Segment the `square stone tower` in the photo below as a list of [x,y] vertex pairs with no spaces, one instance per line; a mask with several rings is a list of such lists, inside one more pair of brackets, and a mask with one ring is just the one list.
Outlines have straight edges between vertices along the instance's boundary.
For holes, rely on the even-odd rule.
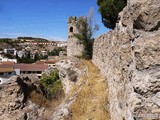
[[82,56],[83,48],[84,50],[83,44],[81,44],[79,40],[75,37],[76,36],[74,35],[79,33],[77,26],[77,22],[78,23],[80,19],[86,19],[85,17],[81,17],[77,18],[72,16],[70,18],[69,16],[68,23],[68,36],[67,51],[67,56],[70,57]]

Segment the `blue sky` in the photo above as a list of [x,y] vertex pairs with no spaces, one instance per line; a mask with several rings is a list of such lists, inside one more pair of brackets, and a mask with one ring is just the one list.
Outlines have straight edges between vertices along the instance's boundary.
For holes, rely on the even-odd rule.
[[94,22],[98,24],[99,24],[100,28],[98,32],[95,35],[95,37],[99,36],[99,35],[108,31],[108,29],[104,27],[102,23],[101,22],[101,17],[99,13],[98,12],[98,7],[96,3],[96,0],[0,0],[0,38],[7,37],[16,38],[14,37],[23,36],[41,37],[46,38],[52,40],[67,40],[67,21],[70,15],[71,16],[87,16],[90,8],[94,8]]

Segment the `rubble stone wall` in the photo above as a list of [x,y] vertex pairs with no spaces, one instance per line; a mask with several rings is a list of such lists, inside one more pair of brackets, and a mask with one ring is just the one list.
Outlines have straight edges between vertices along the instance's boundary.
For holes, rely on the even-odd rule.
[[156,117],[160,117],[160,28],[160,1],[156,0],[144,0],[140,2],[132,0],[128,0],[128,4],[119,15],[120,19],[116,26],[114,30],[108,32],[95,39],[93,49],[93,57],[92,62],[100,69],[102,74],[106,79],[108,83],[109,89],[110,112],[111,116],[111,120],[133,120],[137,119],[142,120],[146,118],[155,119]]

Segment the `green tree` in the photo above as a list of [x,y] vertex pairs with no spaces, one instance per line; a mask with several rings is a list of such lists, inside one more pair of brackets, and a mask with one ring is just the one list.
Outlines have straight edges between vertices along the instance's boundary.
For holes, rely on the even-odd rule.
[[102,21],[105,26],[109,28],[114,29],[117,21],[118,19],[118,13],[123,10],[123,9],[127,4],[127,0],[97,0],[97,4],[99,7],[99,11],[102,17]]
[[14,59],[14,56],[12,54],[6,53],[5,52],[4,57],[5,57],[9,59]]
[[57,47],[52,50],[53,51],[48,52],[48,55],[51,56],[59,56],[60,51],[64,51],[66,50],[62,47]]
[[93,38],[92,38],[94,33],[99,29],[99,26],[96,24],[93,25],[93,10],[91,9],[87,18],[81,17],[79,18],[77,23],[76,25],[78,29],[78,34],[75,34],[75,37],[77,37],[80,43],[83,44],[84,48],[83,52],[82,53],[82,57],[86,59],[91,59],[92,57],[92,50]]
[[38,53],[35,53],[34,57],[34,61],[35,63],[38,59],[39,60],[40,57]]
[[30,55],[30,51],[26,52],[26,55],[23,55],[21,59],[20,57],[18,60],[19,63],[34,63],[35,62],[34,59],[32,59]]

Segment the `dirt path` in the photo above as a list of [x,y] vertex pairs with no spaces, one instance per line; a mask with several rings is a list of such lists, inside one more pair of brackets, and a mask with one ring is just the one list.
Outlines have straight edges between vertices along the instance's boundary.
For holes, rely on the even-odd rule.
[[83,82],[85,83],[82,88],[77,97],[75,101],[71,106],[72,118],[72,120],[109,120],[108,103],[109,103],[108,100],[107,92],[108,94],[107,84],[103,78],[101,76],[99,70],[90,62],[92,61],[84,61],[84,62],[88,69],[86,74],[87,75],[83,76],[82,81]]

